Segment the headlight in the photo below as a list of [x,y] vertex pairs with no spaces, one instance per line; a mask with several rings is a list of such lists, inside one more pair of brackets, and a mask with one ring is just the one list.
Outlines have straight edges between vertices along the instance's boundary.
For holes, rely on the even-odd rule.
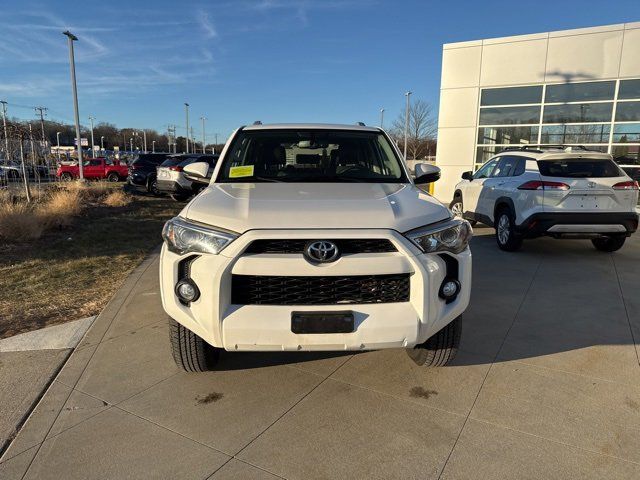
[[237,234],[230,232],[214,229],[189,222],[179,217],[176,217],[166,222],[163,229],[162,236],[167,245],[169,250],[177,254],[194,253],[206,253],[217,254],[236,238]]
[[451,252],[456,254],[462,252],[467,246],[473,234],[471,226],[466,220],[460,219],[451,219],[436,224],[427,226],[405,233],[405,236],[418,246],[424,253],[431,253],[443,251]]

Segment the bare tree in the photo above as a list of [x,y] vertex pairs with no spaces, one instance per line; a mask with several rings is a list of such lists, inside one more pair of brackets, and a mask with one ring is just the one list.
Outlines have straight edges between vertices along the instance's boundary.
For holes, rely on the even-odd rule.
[[[428,102],[419,99],[410,104],[409,115],[409,123],[407,145],[407,155],[409,159],[421,159],[431,154],[435,153],[435,138],[437,131],[436,121],[433,115],[433,108]],[[405,121],[405,111],[404,108],[393,123],[389,133],[399,146],[402,146],[404,141]]]

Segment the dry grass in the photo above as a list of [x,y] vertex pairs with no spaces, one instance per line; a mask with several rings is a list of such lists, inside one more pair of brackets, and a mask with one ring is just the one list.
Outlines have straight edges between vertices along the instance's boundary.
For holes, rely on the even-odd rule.
[[116,190],[107,194],[102,201],[103,204],[110,207],[122,207],[126,206],[131,203],[132,199],[130,195],[121,190]]
[[53,192],[46,201],[40,204],[36,211],[43,220],[46,229],[53,228],[68,227],[73,223],[74,217],[80,214],[83,208],[83,200],[81,192],[77,190],[72,190],[63,189]]
[[32,206],[22,202],[14,202],[10,199],[4,198],[0,203],[0,236],[3,240],[26,241],[34,240],[40,238],[46,226],[42,218]]
[[152,249],[161,242],[160,234],[164,221],[178,213],[181,205],[168,199],[142,196],[136,196],[126,208],[116,209],[99,204],[93,204],[81,212],[82,221],[77,221],[69,228],[51,230],[40,239],[22,243],[0,242],[0,334],[1,338],[19,333],[92,315],[98,314],[126,277]]

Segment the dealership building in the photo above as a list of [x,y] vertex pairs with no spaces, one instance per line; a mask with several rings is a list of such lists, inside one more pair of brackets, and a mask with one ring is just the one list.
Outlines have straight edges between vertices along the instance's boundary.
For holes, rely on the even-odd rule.
[[442,169],[442,179],[435,184],[435,196],[444,201],[451,200],[454,186],[460,179],[462,172],[476,169],[495,154],[510,146],[527,144],[580,145],[593,149],[612,153],[620,164],[640,164],[640,22],[615,25],[446,44],[443,51],[436,164]]

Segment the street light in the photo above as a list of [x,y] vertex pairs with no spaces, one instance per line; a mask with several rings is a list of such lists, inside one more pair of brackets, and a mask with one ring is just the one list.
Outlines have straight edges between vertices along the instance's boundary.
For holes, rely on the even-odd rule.
[[101,152],[104,152],[104,138],[106,137],[102,136],[101,137]]
[[71,80],[74,105],[74,115],[77,143],[77,148],[79,171],[79,176],[80,180],[84,180],[83,164],[82,157],[82,150],[80,132],[79,111],[78,106],[77,89],[73,42],[79,39],[68,30],[62,33],[68,37],[68,39]]
[[185,105],[186,117],[186,153],[189,153],[189,104],[185,102],[184,105]]
[[404,159],[407,160],[407,147],[408,137],[409,123],[410,101],[410,97],[413,92],[409,91],[405,93],[406,99],[405,125],[404,140]]
[[95,158],[95,152],[94,133],[94,127],[93,122],[94,118],[93,116],[89,116],[90,123],[91,129],[91,138],[92,154],[92,158]]

